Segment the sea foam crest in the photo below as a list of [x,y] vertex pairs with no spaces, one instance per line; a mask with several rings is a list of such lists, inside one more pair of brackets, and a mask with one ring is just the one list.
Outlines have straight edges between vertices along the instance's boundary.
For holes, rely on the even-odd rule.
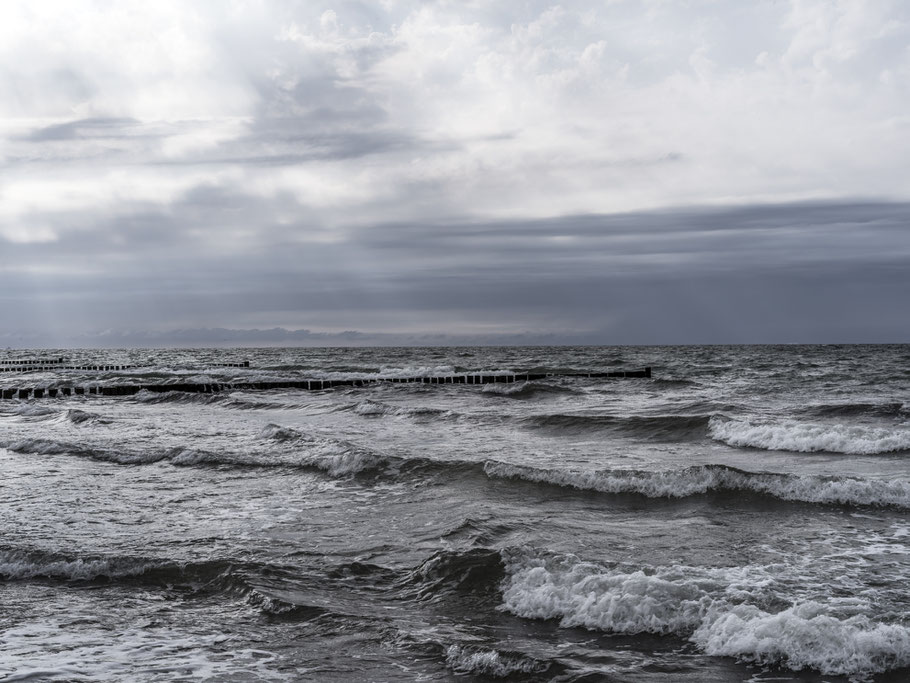
[[901,625],[876,623],[863,614],[841,619],[831,615],[829,606],[810,600],[775,614],[765,612],[752,605],[738,605],[703,622],[690,638],[708,654],[715,656],[729,656],[759,665],[780,664],[794,670],[810,668],[829,675],[864,675],[883,672],[910,665],[910,630]]
[[26,551],[0,551],[0,576],[5,580],[22,580],[36,578],[51,578],[72,581],[88,581],[103,577],[121,577],[139,575],[156,565],[147,561],[118,558],[66,558],[28,552]]
[[679,498],[702,494],[712,491],[748,491],[772,496],[785,500],[829,504],[884,506],[910,508],[910,480],[885,480],[850,477],[829,477],[775,473],[754,473],[720,465],[703,465],[674,470],[651,471],[631,470],[575,470],[547,469],[488,460],[483,467],[488,477],[509,478],[614,494],[633,493],[655,498],[664,497]]
[[856,425],[806,423],[792,420],[771,423],[729,420],[714,415],[709,422],[709,435],[714,439],[732,446],[801,452],[824,452],[869,455],[910,450],[910,428],[887,428]]
[[547,670],[549,664],[521,656],[504,654],[495,650],[475,649],[457,645],[450,645],[446,652],[446,664],[458,674],[467,675],[478,675],[497,678],[503,678],[516,674],[524,674],[539,673]]
[[503,585],[503,609],[523,618],[558,619],[562,627],[578,627],[620,634],[650,633],[682,635],[711,655],[731,656],[747,662],[780,665],[795,670],[813,668],[826,675],[864,676],[910,665],[910,629],[898,624],[876,623],[863,614],[840,616],[834,606],[812,601],[797,602],[787,609],[773,614],[759,607],[782,589],[771,568],[752,566],[733,568],[711,568],[680,566],[650,568],[628,571],[581,562],[571,557],[555,558],[503,551],[508,576]]

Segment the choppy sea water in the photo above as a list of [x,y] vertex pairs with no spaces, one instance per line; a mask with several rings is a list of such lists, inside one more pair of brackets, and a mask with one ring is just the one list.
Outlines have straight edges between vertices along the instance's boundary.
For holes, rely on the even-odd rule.
[[[0,387],[101,383],[213,382],[438,374],[476,370],[537,372],[600,371],[653,367],[652,379],[561,378],[484,386],[380,383],[323,390],[234,391],[211,395],[178,392],[0,401],[0,680],[245,680],[382,681],[489,679],[580,681],[905,681],[910,670],[910,346],[785,346],[781,347],[687,347],[185,350],[0,352],[1,357],[66,356],[76,364],[105,363],[143,366],[120,372],[56,371],[0,374]],[[250,368],[218,368],[213,363],[250,360]]]

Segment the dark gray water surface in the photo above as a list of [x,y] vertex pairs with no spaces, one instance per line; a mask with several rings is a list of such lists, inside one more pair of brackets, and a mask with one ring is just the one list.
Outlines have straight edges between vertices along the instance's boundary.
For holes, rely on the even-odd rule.
[[[122,372],[66,371],[0,375],[0,387],[100,383],[213,382],[438,374],[472,370],[603,371],[653,366],[653,379],[561,379],[485,386],[382,383],[314,392],[283,390],[0,401],[0,680],[437,680],[463,677],[574,681],[906,680],[910,673],[910,346],[726,347],[172,350],[47,352],[80,362],[141,365]],[[232,360],[250,360],[250,368],[213,367]],[[46,352],[8,352],[6,358]]]

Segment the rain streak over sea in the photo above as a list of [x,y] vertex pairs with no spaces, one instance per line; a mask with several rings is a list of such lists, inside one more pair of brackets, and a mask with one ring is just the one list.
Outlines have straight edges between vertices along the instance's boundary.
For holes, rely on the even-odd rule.
[[[271,349],[0,352],[0,360],[65,358],[58,367],[3,366],[0,411],[0,680],[414,681],[505,679],[551,681],[907,681],[910,668],[910,346]],[[145,390],[127,395],[75,394],[75,388],[166,384],[234,384],[215,393]],[[514,373],[555,374],[532,381],[434,384],[387,379]],[[323,389],[254,388],[255,383],[344,378],[381,381]],[[565,376],[647,368],[650,379]],[[44,388],[44,397],[18,397],[21,387]],[[130,365],[120,370],[65,369],[96,365]]]

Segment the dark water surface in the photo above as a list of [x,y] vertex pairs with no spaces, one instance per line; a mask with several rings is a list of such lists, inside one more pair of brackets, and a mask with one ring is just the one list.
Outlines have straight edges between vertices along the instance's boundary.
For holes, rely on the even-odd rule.
[[[142,365],[122,372],[1,373],[0,387],[104,383],[207,382],[441,374],[468,370],[605,371],[653,366],[653,379],[562,379],[485,386],[382,383],[314,392],[285,390],[0,401],[0,680],[233,680],[394,681],[498,678],[570,681],[905,681],[910,672],[910,346],[787,346],[783,347],[683,347],[56,351],[77,363]],[[251,368],[217,368],[214,363],[249,359]],[[4,359],[40,352],[0,352]]]

